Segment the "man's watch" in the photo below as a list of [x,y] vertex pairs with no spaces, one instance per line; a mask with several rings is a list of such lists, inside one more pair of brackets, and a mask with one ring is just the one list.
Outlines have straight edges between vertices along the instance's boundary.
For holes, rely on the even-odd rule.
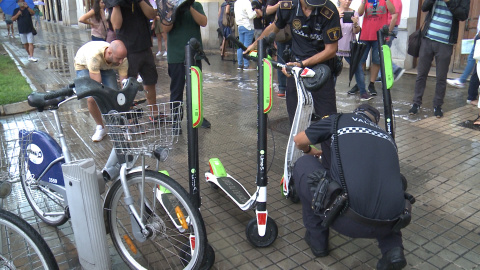
[[312,149],[312,148],[309,144],[308,146],[308,150],[306,151],[301,150],[303,154],[304,153],[306,154],[309,153]]

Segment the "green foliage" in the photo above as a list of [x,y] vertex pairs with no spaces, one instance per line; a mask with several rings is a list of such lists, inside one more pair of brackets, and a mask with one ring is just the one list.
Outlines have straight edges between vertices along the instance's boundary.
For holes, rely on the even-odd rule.
[[26,100],[28,96],[32,91],[29,85],[26,80],[19,71],[16,66],[12,59],[7,55],[0,55],[0,105],[9,104],[18,102]]

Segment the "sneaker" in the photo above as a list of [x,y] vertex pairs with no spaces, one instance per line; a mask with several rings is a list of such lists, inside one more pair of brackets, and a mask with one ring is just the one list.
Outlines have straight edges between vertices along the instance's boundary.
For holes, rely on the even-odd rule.
[[102,140],[107,134],[107,133],[106,129],[101,126],[102,125],[97,125],[96,128],[96,130],[93,136],[92,137],[92,141],[94,142],[98,142]]
[[390,250],[378,261],[376,269],[381,270],[396,269],[400,269],[404,268],[407,264],[407,262],[404,256],[403,248],[399,247],[395,247]]
[[461,83],[459,79],[447,79],[447,84],[456,88],[465,88],[465,83]]
[[398,81],[403,75],[405,71],[405,69],[403,68],[398,68],[394,73],[394,82]]
[[281,98],[285,98],[285,93],[280,92],[276,94],[278,95],[277,96]]
[[467,104],[473,105],[476,106],[478,105],[478,100],[467,100]]
[[374,97],[370,95],[367,93],[363,93],[365,94],[361,94],[360,100],[363,101],[367,101],[372,99]]
[[371,83],[370,85],[369,83],[368,90],[369,91],[371,95],[376,96],[377,94],[377,90],[376,92],[374,84]]
[[28,57],[28,60],[32,62],[36,62],[39,60],[33,57]]
[[325,257],[329,255],[329,253],[328,248],[324,250],[318,250],[314,248],[311,244],[311,239],[310,235],[307,230],[305,234],[305,235],[304,239],[306,243],[307,243],[311,250],[314,256],[319,257]]
[[410,108],[409,113],[410,115],[414,115],[418,113],[420,106],[416,104],[413,104],[411,110]]
[[439,118],[443,117],[443,112],[441,108],[441,106],[438,106],[434,107],[434,117],[435,115],[438,119]]
[[138,83],[142,83],[143,81],[142,77],[139,75],[137,77],[137,81]]
[[347,92],[349,95],[355,95],[359,90],[358,86],[356,84],[352,89]]
[[204,117],[201,127],[204,128],[209,128],[211,127],[211,123],[205,118]]
[[159,51],[156,53],[156,57],[160,57],[161,55],[161,51]]
[[250,67],[244,67],[243,70],[246,71],[256,71],[256,68]]
[[243,70],[243,67],[239,66],[238,65],[237,70]]
[[167,56],[167,52],[166,50],[163,54],[163,57],[166,57]]

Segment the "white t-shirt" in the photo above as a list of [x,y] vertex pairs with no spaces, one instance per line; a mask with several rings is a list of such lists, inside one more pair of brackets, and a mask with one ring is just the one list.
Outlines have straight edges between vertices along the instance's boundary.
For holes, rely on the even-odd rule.
[[237,0],[234,5],[235,20],[238,27],[239,26],[243,26],[247,29],[250,30],[254,29],[253,23],[253,19],[256,17],[256,13],[252,8],[251,2],[248,0]]

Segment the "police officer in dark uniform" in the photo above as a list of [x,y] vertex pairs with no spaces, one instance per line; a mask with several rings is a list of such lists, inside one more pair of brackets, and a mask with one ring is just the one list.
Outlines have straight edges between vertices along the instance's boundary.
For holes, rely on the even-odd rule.
[[[267,27],[258,39],[261,39],[273,32],[277,33],[288,24],[291,26],[292,36],[292,51],[293,57],[286,65],[294,65],[300,67],[312,67],[320,63],[327,64],[332,71],[334,67],[334,59],[338,46],[338,41],[342,36],[340,24],[339,14],[335,5],[329,0],[291,0],[286,1],[282,1],[276,15],[274,22]],[[337,112],[334,80],[333,76],[317,91],[312,91],[315,113],[321,117],[333,114]],[[286,97],[288,116],[292,124],[297,104],[297,100],[296,85],[293,77],[284,70],[283,71],[287,77]],[[330,163],[329,144],[326,143],[321,145],[324,152],[322,158],[325,168],[330,168]],[[247,48],[246,53],[256,48],[257,43],[255,42]]]
[[[294,167],[293,176],[295,180],[295,187],[302,202],[303,220],[306,230],[305,239],[315,256],[320,257],[327,256],[329,252],[328,247],[329,227],[321,223],[327,218],[314,212],[312,208],[313,191],[311,179],[315,172],[324,170],[317,157],[321,152],[310,145],[329,140],[332,136],[332,164],[329,172],[330,178],[340,184],[342,176],[347,190],[348,204],[330,226],[338,232],[352,238],[376,238],[383,256],[377,265],[377,269],[401,269],[406,266],[400,229],[408,225],[410,219],[404,220],[406,208],[410,214],[411,204],[405,200],[404,184],[401,178],[397,148],[392,137],[377,125],[380,118],[380,114],[377,109],[367,104],[362,104],[352,113],[332,115],[314,123],[304,131],[296,135],[294,139],[297,148],[308,154],[298,159]],[[334,141],[338,138],[338,144]]]

